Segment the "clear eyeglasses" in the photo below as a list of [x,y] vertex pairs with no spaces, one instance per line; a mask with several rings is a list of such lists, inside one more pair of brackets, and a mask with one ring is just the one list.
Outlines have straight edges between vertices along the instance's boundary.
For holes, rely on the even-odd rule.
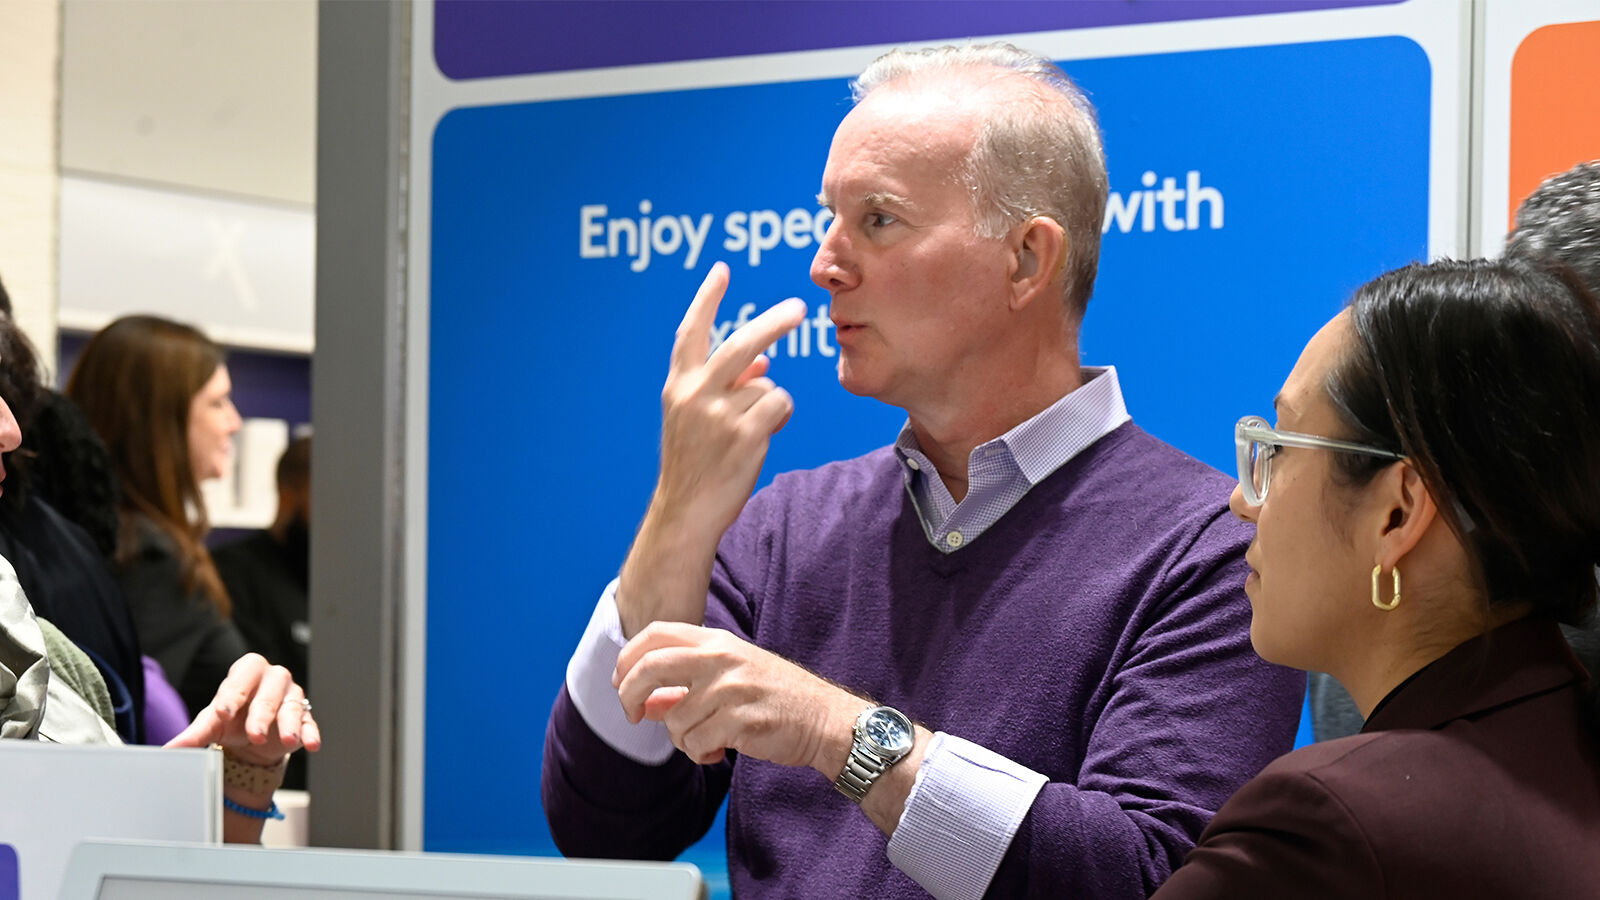
[[1271,460],[1279,447],[1287,446],[1353,453],[1396,460],[1404,459],[1402,454],[1360,444],[1317,436],[1276,430],[1260,416],[1245,416],[1237,422],[1235,432],[1239,480],[1245,501],[1251,506],[1260,506],[1267,496],[1271,473]]

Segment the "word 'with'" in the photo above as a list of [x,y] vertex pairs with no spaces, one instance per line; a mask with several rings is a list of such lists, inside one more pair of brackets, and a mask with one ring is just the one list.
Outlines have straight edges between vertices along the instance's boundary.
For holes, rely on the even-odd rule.
[[1160,178],[1161,188],[1153,190],[1159,178],[1153,170],[1144,172],[1140,181],[1146,189],[1123,193],[1109,192],[1101,233],[1108,233],[1114,228],[1124,235],[1133,231],[1152,232],[1156,230],[1158,221],[1162,229],[1171,232],[1201,229],[1202,211],[1210,213],[1207,220],[1210,229],[1222,229],[1224,224],[1224,197],[1219,189],[1201,185],[1201,172],[1193,170],[1187,172],[1185,187],[1178,187],[1178,179],[1171,177]]

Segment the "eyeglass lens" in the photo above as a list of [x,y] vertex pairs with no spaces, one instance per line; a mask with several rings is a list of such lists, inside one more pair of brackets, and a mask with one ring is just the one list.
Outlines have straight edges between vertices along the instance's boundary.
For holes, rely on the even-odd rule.
[[1253,490],[1258,502],[1264,501],[1268,488],[1270,473],[1270,463],[1272,455],[1272,446],[1259,441],[1251,441],[1250,454],[1251,469],[1250,474]]

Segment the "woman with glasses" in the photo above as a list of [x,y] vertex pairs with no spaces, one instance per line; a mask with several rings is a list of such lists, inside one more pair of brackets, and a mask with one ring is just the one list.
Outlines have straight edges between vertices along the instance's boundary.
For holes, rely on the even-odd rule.
[[1292,897],[1298,898],[1593,897],[1600,893],[1600,773],[1593,696],[1557,625],[1590,615],[1597,599],[1594,564],[1600,553],[1600,305],[1574,279],[1517,262],[1479,261],[1411,265],[1370,282],[1310,341],[1275,402],[1278,427],[1251,416],[1236,425],[1240,474],[1231,509],[1258,529],[1248,556],[1253,645],[1267,661],[1331,674],[1347,688],[1368,720],[1362,734],[1305,747],[1274,762],[1227,803],[1157,898]]

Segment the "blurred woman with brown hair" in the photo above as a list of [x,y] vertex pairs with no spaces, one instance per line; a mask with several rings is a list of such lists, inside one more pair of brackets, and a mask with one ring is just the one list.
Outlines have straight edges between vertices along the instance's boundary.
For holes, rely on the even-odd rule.
[[87,343],[69,379],[66,394],[77,404],[109,449],[120,486],[120,519],[116,556],[119,577],[144,651],[157,660],[193,715],[206,706],[235,660],[246,653],[246,645],[231,622],[228,597],[203,540],[209,526],[199,482],[224,474],[241,420],[231,400],[231,385],[222,349],[195,328],[158,317],[139,315],[118,318]]

